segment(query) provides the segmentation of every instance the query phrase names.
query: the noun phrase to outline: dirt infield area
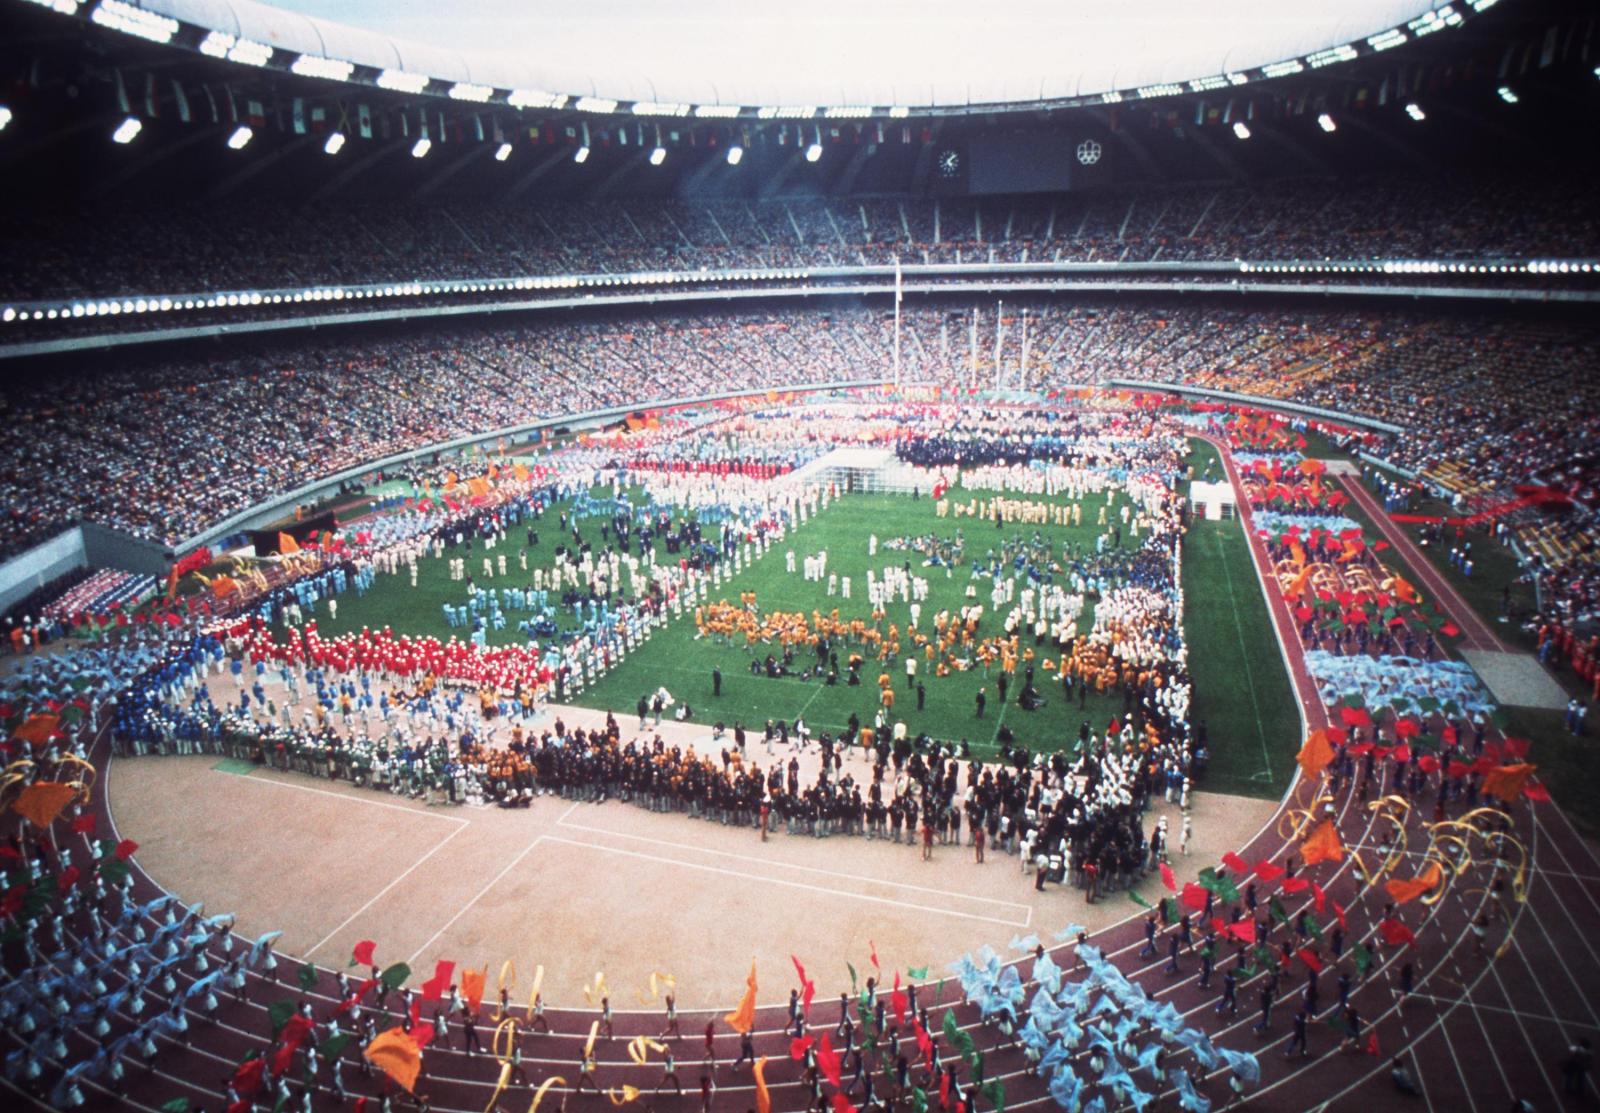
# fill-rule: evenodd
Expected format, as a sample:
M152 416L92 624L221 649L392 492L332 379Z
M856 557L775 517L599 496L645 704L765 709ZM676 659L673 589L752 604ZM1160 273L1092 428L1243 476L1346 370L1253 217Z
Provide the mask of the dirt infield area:
M1140 911L1121 892L1088 906L1080 892L1051 885L1039 893L1015 856L993 848L979 866L970 846L936 845L932 862L923 863L919 847L854 837L773 834L765 845L757 832L613 801L597 805L541 796L526 810L440 806L298 774L267 771L199 756L115 760L110 771L109 796L119 834L140 843L140 863L158 882L211 913L234 912L241 937L281 928L280 951L340 968L359 939L375 939L380 963L407 960L424 979L439 958L494 971L511 958L525 987L536 965L545 966L544 994L553 1007L582 1007L582 987L603 970L617 1008L642 1007L651 972L674 975L684 1008L719 1006L738 1000L752 956L762 972L761 1002L787 1001L791 953L805 962L864 962L874 942L886 969L931 966L935 979L949 960L987 943L1003 951L1014 937L1036 933L1046 941L1070 921L1098 928ZM1196 794L1191 860L1206 864L1251 838L1276 809L1271 802ZM1152 901L1162 892L1153 874L1140 889ZM1166 813L1177 830L1176 810L1163 803L1147 819Z

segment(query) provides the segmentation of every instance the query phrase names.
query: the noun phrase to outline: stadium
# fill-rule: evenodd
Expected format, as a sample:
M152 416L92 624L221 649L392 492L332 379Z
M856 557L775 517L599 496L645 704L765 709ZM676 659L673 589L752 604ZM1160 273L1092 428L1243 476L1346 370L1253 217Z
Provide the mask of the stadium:
M1562 1110L1594 1107L1593 1042L1600 1037L1600 768L1588 715L1600 698L1600 12L1571 0L1100 0L1074 4L598 3L567 10L495 0L0 0L0 362L9 435L0 447L0 1047L5 1108L156 1113L722 1111Z

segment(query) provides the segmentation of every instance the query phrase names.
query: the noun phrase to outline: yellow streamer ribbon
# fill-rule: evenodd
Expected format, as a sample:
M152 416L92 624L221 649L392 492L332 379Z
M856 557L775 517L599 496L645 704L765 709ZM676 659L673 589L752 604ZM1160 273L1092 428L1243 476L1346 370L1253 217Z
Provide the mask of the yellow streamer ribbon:
M565 1079L561 1076L551 1076L542 1082L534 1094L528 1113L536 1113L542 1100L549 1089L555 1085L565 1085Z

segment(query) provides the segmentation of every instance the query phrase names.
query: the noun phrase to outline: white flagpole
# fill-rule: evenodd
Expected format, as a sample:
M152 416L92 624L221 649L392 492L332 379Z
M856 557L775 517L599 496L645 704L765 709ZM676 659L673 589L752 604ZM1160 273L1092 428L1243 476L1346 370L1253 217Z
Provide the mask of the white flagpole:
M896 255L895 266L893 373L895 391L899 391L901 378L901 303L903 295L903 285L901 263Z

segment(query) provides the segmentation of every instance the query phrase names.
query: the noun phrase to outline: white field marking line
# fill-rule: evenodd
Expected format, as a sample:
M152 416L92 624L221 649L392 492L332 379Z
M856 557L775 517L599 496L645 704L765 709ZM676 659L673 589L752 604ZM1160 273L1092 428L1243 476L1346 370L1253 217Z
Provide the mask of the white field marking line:
M266 785L325 796L354 803L385 808L416 817L430 818L459 824L464 826L472 822L464 818L440 814L376 800L366 800L354 795L330 791L270 778L259 778L247 775L226 774L238 782Z
M1272 773L1269 753L1262 726L1262 717L1247 648L1238 611L1239 602L1234 587L1231 573L1220 536L1213 534L1217 543L1218 557L1224 569L1225 581L1228 587L1234 621L1248 686L1250 691L1258 740L1263 753L1264 769L1270 782ZM1247 548L1250 540L1246 537Z
M1574 972L1566 957L1566 952L1553 940L1545 923L1546 917L1541 915L1534 918L1534 922L1568 977L1571 984L1578 987L1588 984L1588 980L1579 978ZM1545 879L1545 884L1549 885L1556 903L1561 908L1563 917L1572 925L1591 960L1600 963L1600 955L1597 955L1589 938L1589 932L1574 919L1564 900L1555 891L1555 886ZM1580 999L1592 1022L1600 1022L1589 994L1580 992ZM1535 976L1535 984L1553 1013L1557 1010L1544 989L1543 982ZM1533 975L1532 965L1522 947L1517 946L1518 954Z
M1539 1064L1540 1076L1548 1086L1556 1108L1561 1108L1564 1103L1560 1088L1556 1085L1546 1065L1542 1045L1530 1035L1521 1014L1513 1012L1512 1017L1515 1027L1526 1045L1530 1058ZM1494 977L1495 983L1508 1005L1512 1003L1512 998L1498 969L1498 963L1490 962L1488 966ZM1552 1007L1541 988L1540 993L1548 1007ZM1513 938L1513 950L1521 950ZM1561 1030L1566 1034L1566 1029L1564 1025ZM1499 1046L1505 1046L1503 1039ZM1524 965L1528 966L1524 955Z
M544 839L586 849L754 881L760 881L852 900L857 900L1018 928L1026 927L1028 922L957 911L934 906L857 893L712 866L565 838L548 834Z
M314 953L403 881L413 872L466 828L466 822L459 826L445 836L431 849L394 878L359 908L310 948L300 954L300 958L307 959Z
M466 902L427 940L406 960L408 964L415 962L419 956L453 925L462 915L484 896L529 853L540 844L554 836L540 835L531 842L509 862L476 894Z
M633 835L578 823L566 822L565 817L557 823L562 827L642 842L663 847L736 859L741 862L823 875L832 878L906 889L944 897L951 897L970 902L981 903L1031 911L1031 905L971 895L929 887L859 875L840 873L819 868L766 860L749 855L678 843L646 836Z
M1529 1019L1566 1025L1568 1021L1562 1018L1496 1005L1483 1004L1467 999L1461 999L1466 1007L1477 1011L1519 1016ZM1413 996L1425 1000L1429 1000L1441 1003L1449 1003L1457 999L1416 992Z

